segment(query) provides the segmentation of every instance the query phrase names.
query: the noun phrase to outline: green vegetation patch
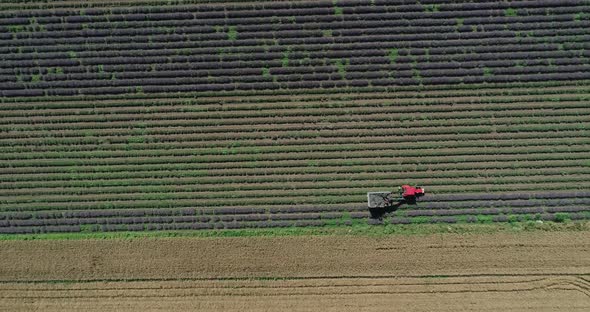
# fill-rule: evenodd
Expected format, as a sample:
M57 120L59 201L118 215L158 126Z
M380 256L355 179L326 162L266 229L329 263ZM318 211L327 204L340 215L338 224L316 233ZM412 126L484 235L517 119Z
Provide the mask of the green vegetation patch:
M393 48L389 50L389 52L388 56L390 60L391 64L395 64L396 61L399 55L399 50L394 48Z
M263 67L262 70L262 76L266 78L270 78L271 76L270 71L268 67Z
M509 17L513 17L517 16L517 11L515 9L511 8L507 8L504 12L505 16Z
M424 11L430 13L435 13L440 11L440 6L437 4L430 4L428 5L424 5Z
M238 33L236 27L237 26L230 26L228 30L228 40L235 41L237 39Z
M369 225L363 220L359 222L346 222L348 217L344 216L335 221L333 225L318 227L295 227L263 229L208 230L188 231L119 232L92 233L90 227L86 228L80 233L17 234L10 234L0 235L0 240L67 240L90 239L127 239L173 237L194 237L198 238L215 237L256 237L303 236L310 235L373 236L400 235L408 236L446 233L463 234L479 234L503 232L514 233L519 233L535 231L590 231L590 222L540 222L534 221L482 224L420 224L398 225L387 224L381 225ZM351 225L341 225L346 223Z

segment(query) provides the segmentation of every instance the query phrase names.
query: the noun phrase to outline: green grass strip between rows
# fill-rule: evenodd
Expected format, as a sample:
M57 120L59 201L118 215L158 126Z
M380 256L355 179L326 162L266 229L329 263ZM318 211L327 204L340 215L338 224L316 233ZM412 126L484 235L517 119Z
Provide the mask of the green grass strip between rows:
M166 231L142 232L114 232L92 233L56 233L34 234L8 234L0 235L0 241L29 240L70 240L93 239L147 239L176 237L193 238L251 237L315 236L319 235L344 236L367 236L380 237L392 235L410 236L419 235L427 235L448 233L461 234L481 234L502 232L512 233L560 231L590 231L590 221L573 221L565 220L561 222L543 222L537 221L515 222L483 224L469 224L465 223L453 224L370 225L364 224L354 224L349 226L339 225L316 227L300 227L264 229L206 230Z

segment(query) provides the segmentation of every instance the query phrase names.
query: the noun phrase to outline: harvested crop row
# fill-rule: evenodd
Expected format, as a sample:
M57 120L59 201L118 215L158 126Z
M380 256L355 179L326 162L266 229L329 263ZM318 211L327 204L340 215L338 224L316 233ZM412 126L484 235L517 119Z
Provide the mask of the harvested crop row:
M560 168L566 171L586 165L586 160L557 161L553 160L541 160L539 161L521 161L517 164L509 162L499 162L445 163L414 165L393 165L383 161L381 165L374 163L335 163L320 166L286 167L271 168L267 167L235 169L213 169L209 168L205 171L201 170L205 168L189 165L173 166L149 166L145 165L110 167L107 173L106 170L90 173L79 168L74 172L67 174L57 173L51 174L41 172L31 173L24 171L17 171L18 175L13 174L8 170L1 172L0 181L5 182L33 181L37 180L50 181L83 181L134 178L157 178L217 177L249 177L279 175L357 174L390 172L394 170L403 175L414 173L420 175L430 172L438 172L442 174L449 174L453 172L460 174L476 169L483 169L491 172L508 169L519 172L530 170L534 171L543 169L556 170ZM5 189L10 189L15 187L4 186Z
M563 144L572 145L577 144L581 145L590 144L590 139L584 138L575 138L554 139L550 140L537 138L525 140L512 140L488 142L476 141L422 142L417 144L405 143L380 143L376 142L366 143L357 142L350 144L314 144L261 147L232 147L209 149L196 147L183 148L139 149L115 151L93 151L77 152L73 151L53 152L43 152L31 151L23 157L22 153L7 153L0 155L0 160L74 158L98 158L138 157L185 156L193 155L198 156L210 155L212 159L217 156L228 155L280 154L284 153L345 151L350 152L374 149L386 151L395 150L401 151L458 148L513 148L530 146L533 152L535 147L540 146L559 149Z
M434 157L426 159L419 158L403 159L393 159L384 157L338 158L311 159L291 160L278 160L247 162L230 162L214 163L210 165L201 163L192 163L189 158L185 161L179 160L175 161L174 158L165 158L160 161L149 161L145 159L141 162L134 164L126 164L120 165L109 163L91 163L85 164L77 162L63 161L44 163L45 167L36 162L25 163L17 169L24 169L29 172L34 171L37 167L42 173L45 168L58 168L57 172L63 172L60 168L73 165L77 166L69 171L76 173L79 167L82 172L89 171L100 172L107 172L111 166L129 168L144 168L141 166L173 166L178 169L184 169L188 165L197 165L191 169L221 169L244 168L273 168L314 167L339 165L348 166L370 164L377 165L381 164L388 165L394 164L407 165L456 164L478 163L482 161L507 163L517 166L514 162L542 161L551 160L574 161L582 161L587 160L587 153L582 152L578 153L567 152L563 153L533 153L521 155L516 154L510 155L467 155L459 157L449 156ZM9 173L14 167L6 168Z
M151 165L147 164L100 167L79 167L68 174L64 174L62 169L55 167L36 168L36 167L6 168L0 169L0 182L30 181L39 180L47 181L64 180L72 180L72 176L75 172L75 180L93 180L110 178L141 177L191 177L214 176L247 176L288 174L348 173L381 172L390 171L394 169L401 173L432 171L465 170L508 169L522 170L560 167L565 168L586 166L586 159L554 160L530 160L520 161L516 164L509 160L474 161L470 162L450 163L445 162L412 164L407 163L395 165L390 163L389 159L373 158L368 158L363 160L351 161L335 160L327 162L309 164L293 162L282 162L283 166L258 166L253 165L240 168L209 168L199 164L173 164Z
M164 139L160 136L150 136L151 142L135 143L132 149L137 150L187 148L209 148L219 147L223 149L242 147L255 147L282 146L307 145L329 145L359 143L381 143L392 142L391 137L384 135L373 135L361 136L360 132L358 136L344 137L330 137L308 138L294 140L290 139L271 140L264 139L241 140L237 142L211 141L199 141L198 136L194 142L191 136L184 136L182 140L174 140L175 136L169 136ZM436 144L443 146L454 143L463 146L467 146L476 144L496 146L509 144L508 141L513 139L521 141L537 139L542 136L551 142L556 142L561 139L567 139L576 141L588 137L589 130L578 130L576 131L544 132L538 133L532 132L512 133L467 134L462 136L463 140L457 140L457 135L427 135L416 137L399 137L394 140L402 146L408 142L416 142L417 147ZM134 137L101 137L102 140L109 141L102 144L87 138L77 141L69 139L65 139L60 142L52 142L62 144L43 144L47 141L39 140L34 141L29 139L14 141L15 145L0 147L0 152L25 152L66 151L70 152L81 151L106 151L129 150L129 141Z
M547 153L574 153L588 152L589 147L585 145L570 145L559 141L554 144L542 145L544 144L517 147L509 146L451 147L433 149L429 148L413 150L399 149L389 147L374 151L348 149L344 146L337 146L336 148L317 151L278 151L274 153L258 153L246 154L227 152L222 152L217 155L203 155L195 151L178 153L164 153L160 154L150 151L146 153L134 152L127 155L106 155L101 158L99 154L95 156L91 153L87 153L80 157L68 158L67 154L59 159L63 160L70 159L76 162L110 163L118 160L122 163L133 163L143 160L147 162L152 158L156 160L173 157L177 159L189 158L194 162L205 163L255 161L301 159L317 159L338 158L338 153L346 152L347 158L382 157L396 158L425 157L461 156L480 155L511 155L536 153L540 154ZM40 154L36 154L37 161L51 163L51 158L46 159ZM14 166L25 163L29 160L14 160Z
M291 91L272 91L240 92L224 94L205 94L195 98L195 94L188 93L171 95L166 93L145 95L138 94L130 96L110 96L106 95L82 97L48 97L21 99L17 98L1 98L4 103L0 109L8 111L24 109L46 110L59 109L82 109L86 108L99 109L106 107L113 108L119 107L123 109L132 108L136 109L166 107L181 104L197 105L207 111L214 111L225 110L234 111L260 109L291 109L306 103L306 107L324 107L326 102L374 100L427 99L436 99L467 98L473 101L479 101L483 98L492 98L498 96L506 96L515 97L537 95L550 95L569 98L572 94L588 93L588 81L584 80L572 81L551 81L531 83L480 84L457 86L447 86L443 85L433 86L382 88L377 87L365 88L329 90L315 89ZM536 101L546 101L547 97L537 97Z
M381 183L393 180L391 175L386 169L370 173L365 172L355 173L320 173L269 175L206 177L188 177L184 175L158 177L153 175L121 178L106 176L96 179L79 176L65 180L51 180L47 179L42 182L16 182L8 186L0 186L4 193L0 200L5 200L10 196L20 195L58 194L99 194L122 193L176 192L201 191L261 190L284 189L287 182L293 190L300 187L309 188L332 188L344 185L355 185L368 182ZM440 184L439 180L466 178L479 178L496 179L500 184L504 178L525 177L537 179L543 177L570 176L580 174L590 174L590 169L586 168L582 169L573 166L567 167L529 169L518 168L498 169L490 169L484 173L465 170L451 170L439 172L432 170L421 172L401 172L395 176L395 181L411 179L423 180L436 175L436 179L431 182L433 186Z
M379 117L382 121L364 121L360 118L348 118L354 121L332 122L320 119L315 122L262 124L254 128L244 125L228 126L220 125L207 127L194 125L193 121L179 121L172 125L160 125L148 126L142 123L130 128L129 123L122 123L105 129L95 128L90 124L83 123L80 128L72 127L65 129L46 129L42 126L34 130L28 129L10 128L0 133L0 140L42 137L78 137L84 132L87 136L92 135L105 136L103 135L149 136L157 134L191 134L199 136L204 140L227 137L226 134L243 135L250 138L264 138L278 131L286 133L292 132L311 133L319 131L337 131L374 129L378 130L389 129L396 129L398 133L422 131L426 133L436 132L436 129L441 127L471 129L476 128L497 127L500 132L517 131L525 126L550 127L560 124L584 123L589 120L587 116L574 114L570 116L566 115L535 117L494 117L487 119L472 118L462 119L428 120L426 115L423 119L394 120L386 115Z
M134 95L69 97L11 98L2 98L5 103L0 109L13 110L24 108L46 109L61 108L128 107L154 107L193 103L210 111L229 110L241 110L242 107L248 110L258 107L282 108L287 110L289 102L296 102L303 101L308 103L306 107L324 107L324 103L336 100L364 100L426 98L451 98L455 96L471 96L471 101L478 101L483 97L499 96L544 95L548 96L555 95L554 100L559 101L566 95L562 94L564 90L577 89L571 91L571 94L581 93L577 90L587 90L588 80L575 80L570 82L556 81L529 83L474 84L455 86L444 85L412 87L381 87L359 88L329 90L315 89L288 91L264 91L234 92L223 95L215 94L201 94L195 99L198 94L190 93L180 93L171 98L169 93L152 94L148 96L139 94ZM536 101L544 101L548 98L540 96ZM277 106L278 101L283 104Z
M256 106L249 110L244 109L244 105L240 105L241 110L234 110L227 107L219 110L214 107L203 107L199 105L166 106L153 108L145 107L140 110L131 108L117 108L107 107L99 109L50 109L51 115L32 115L31 113L39 113L43 110L19 110L7 111L2 114L7 117L1 122L4 124L31 123L77 122L103 120L129 120L133 119L152 120L157 116L162 119L222 120L233 118L237 120L249 118L265 118L277 116L291 119L302 116L314 117L343 116L368 116L379 113L399 114L406 113L410 117L416 118L417 113L408 114L407 109L402 103L383 100L361 100L354 105L348 105L352 100L346 102L330 101L323 107L315 106L309 108L309 102L304 102L298 107L279 109L266 109ZM438 101L431 103L420 101L408 105L421 105L421 112L437 119L444 116L450 112L456 112L456 117L475 115L503 117L519 116L525 108L528 112L533 109L536 115L550 115L550 113L561 113L566 114L574 109L585 109L584 96L577 97L560 97L558 107L553 100L527 99L523 102L510 99L509 103L494 102L493 106L474 103L461 103L459 99L451 98L443 102Z
M551 116L559 117L583 114L585 108L579 103L572 108L566 107L567 103L561 106L542 109L518 109L502 111L489 111L478 108L472 108L465 112L456 107L451 110L447 105L446 112L438 113L432 113L423 110L420 114L416 113L401 114L404 110L396 106L388 106L376 108L348 109L323 109L316 112L310 109L302 110L290 110L288 114L273 111L265 112L263 117L252 116L248 114L228 116L220 113L194 113L190 112L166 113L157 112L146 114L127 114L79 115L70 116L64 115L52 117L45 116L37 117L5 118L0 122L6 126L0 127L0 131L16 131L33 130L37 127L41 127L46 130L69 128L76 129L79 122L86 127L94 124L94 128L103 128L98 122L109 122L108 127L115 127L121 121L131 122L138 120L149 122L150 126L161 126L164 120L189 120L196 126L212 126L271 123L276 124L288 123L339 122L349 122L354 120L373 121L410 121L423 119L434 120L494 118L536 116L546 117Z

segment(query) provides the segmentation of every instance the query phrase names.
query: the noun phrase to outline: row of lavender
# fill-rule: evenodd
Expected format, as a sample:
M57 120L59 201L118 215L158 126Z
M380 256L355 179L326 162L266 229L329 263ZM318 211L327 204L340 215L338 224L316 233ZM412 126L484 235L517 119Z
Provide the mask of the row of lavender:
M47 81L60 81L68 78L85 80L102 78L106 72L114 72L115 78L122 79L147 78L200 77L211 74L229 76L256 75L261 73L260 69L248 67L269 65L269 74L278 76L294 74L331 73L338 69L336 65L326 63L320 58L338 58L344 53L358 57L348 63L347 69L352 72L381 71L400 71L414 69L422 71L438 69L472 69L486 65L491 68L498 68L519 66L584 65L583 59L589 56L583 45L576 46L582 50L576 51L559 50L559 45L515 45L508 42L501 48L497 47L493 49L488 47L474 48L470 54L459 54L456 47L429 49L429 55L423 55L425 49L400 49L395 64L391 64L380 49L371 45L335 45L333 51L308 52L321 60L310 59L305 61L311 68L301 66L295 67L281 67L282 62L273 60L280 52L251 51L249 58L267 59L267 62L257 61L251 64L238 60L245 54L222 56L209 55L203 56L170 56L158 57L147 51L111 58L105 53L101 56L91 56L83 61L84 66L94 66L89 70L79 66L81 61L60 59L60 56L29 62L11 63L10 61L0 64L0 73L3 81L12 81L9 75L14 71L11 67L19 67L21 72L28 74L44 74ZM53 72L52 66L68 66L63 68L65 75L59 75ZM306 52L292 52L291 56L298 58L307 56ZM348 47L351 51L338 51L342 47ZM153 68L149 63L160 62ZM475 50L485 51L479 55ZM510 49L520 49L521 51L510 51ZM522 52L526 47L530 50ZM105 64L101 68L97 65Z
M364 35L378 35L395 34L409 42L425 39L461 39L492 38L490 32L499 32L507 30L518 31L535 31L550 30L552 25L558 24L562 27L561 31L565 31L569 28L583 28L587 21L574 15L588 13L587 7L568 8L566 12L551 12L560 15L525 16L518 18L494 17L472 17L462 20L458 26L456 18L429 19L424 21L418 20L414 23L394 21L404 16L386 15L372 15L365 19L358 18L348 21L338 21L334 23L311 23L304 25L299 25L292 22L274 27L271 24L230 28L236 35L234 42L228 38L227 29L209 25L199 25L199 22L170 22L156 26L147 22L134 23L123 28L110 28L121 25L105 23L93 24L91 30L86 26L63 24L48 24L43 26L43 32L14 32L14 26L0 26L5 32L0 35L0 46L4 48L23 46L22 52L32 52L34 47L38 53L56 51L67 51L69 47L43 47L54 42L66 45L84 43L90 44L119 43L127 42L117 38L131 39L131 42L161 43L166 42L194 42L198 40L204 41L194 47L218 47L224 44L233 47L246 47L258 43L251 40L270 39L285 40L297 38L311 40L306 43L312 43L319 38L324 38L323 43L337 43L336 38L344 42L343 38ZM21 55L11 57L17 59L32 59L35 55ZM526 15L533 13L545 14L545 12L534 12L526 11ZM492 13L484 11L478 13L483 15ZM330 36L325 36L327 30L331 31ZM512 22L519 22L515 25L506 25ZM45 28L55 28L51 32ZM504 38L510 33L504 33ZM528 37L525 32L522 37ZM283 35L277 39L277 34ZM145 47L153 48L150 44ZM232 42L231 46L226 41ZM204 54L202 50L199 54Z
M177 230L192 229L223 229L300 226L345 225L360 223L379 224L388 223L401 224L412 223L473 222L541 220L561 221L565 219L577 220L590 218L590 192L538 192L540 193L431 195L421 199L416 205L406 205L399 209L390 211L383 211L377 216L359 204L315 206L281 207L249 207L198 209L193 208L173 209L96 210L80 211L49 211L0 213L0 233L37 233L48 232L111 231Z
M184 12L216 12L229 10L233 11L246 10L272 10L299 9L329 7L336 5L343 8L350 7L355 9L360 5L367 4L364 0L328 0L274 1L260 1L256 2L205 0L180 0L174 1L175 6L170 6L169 0L150 0L151 6L129 7L127 2L107 2L106 7L100 5L100 1L93 3L73 3L74 7L84 7L87 16L110 14L138 14ZM502 9L510 8L539 7L564 3L560 0L531 1L513 2L505 2L481 0L475 0L468 2L453 0L423 0L419 2L412 0L372 0L371 4L375 6L390 6L393 12L399 12L422 11L426 5L436 4L444 10ZM43 11L19 11L15 12L0 12L0 17L11 16L23 17L40 16L45 16ZM61 7L66 8L66 4L62 3L52 6L59 16L68 16L68 11L58 9ZM582 0L570 1L565 5L579 5L586 2ZM22 3L22 0L10 0L4 2ZM369 10L379 10L371 6ZM139 0L135 3L142 4Z
M159 9L129 8L103 8L79 10L51 10L19 13L15 11L0 14L0 97L71 95L288 89L390 86L400 85L515 82L554 80L585 79L590 71L588 48L590 44L590 8L582 1L549 1L487 2L467 4L443 3L424 4L417 1L390 2L319 1L284 3L166 6Z
M40 24L49 25L45 30L80 29L72 26L57 25L66 23L71 24L94 23L132 23L161 22L166 26L207 25L224 25L228 19L241 20L243 25L256 25L263 24L265 18L271 17L284 23L286 28L297 29L297 26L288 25L305 22L335 22L359 20L360 15L367 15L369 20L391 20L406 24L408 20L423 19L426 15L431 19L454 17L459 11L464 18L491 17L489 18L522 16L531 13L546 15L572 13L572 7L582 7L587 4L583 1L565 1L561 0L547 1L521 1L507 2L493 1L478 3L468 3L464 5L450 5L438 2L435 7L415 1L409 5L391 2L369 4L365 1L344 5L341 0L332 2L318 1L306 3L312 8L304 9L296 7L305 2L285 2L289 7L277 8L260 8L255 5L248 7L241 7L228 4L217 6L217 10L206 10L212 8L205 5L185 6L180 5L119 8L68 10L52 9L52 10L0 12L0 26L30 25L32 17ZM506 14L505 10L512 10L511 14ZM427 26L429 21L423 21Z
M9 97L61 96L94 95L111 94L109 95L136 93L140 94L149 93L201 92L263 90L283 90L287 89L300 90L312 88L322 88L326 89L337 88L390 87L388 86L434 85L461 84L527 82L542 82L550 80L557 81L566 81L590 79L590 72L573 71L571 72L543 73L531 74L491 76L447 77L421 78L417 77L405 78L393 78L358 80L327 80L284 82L239 83L221 84L194 84L194 82L184 82L173 79L170 85L166 85L130 87L97 87L77 88L34 89L12 90L0 91L0 96ZM78 82L71 82L74 86ZM137 80L141 82L146 80Z
M379 79L388 78L410 78L416 76L413 66L409 64L390 65L383 62L382 58L363 58L372 64L355 64L347 66L350 71L339 73L336 65L323 65L319 63L314 69L306 68L297 68L289 70L277 68L272 70L269 74L278 76L273 81L261 75L260 69L246 68L239 68L238 63L235 69L198 69L190 70L191 67L176 71L172 68L156 72L141 73L133 72L122 72L118 74L119 79L114 80L94 81L93 78L105 78L106 73L74 73L63 76L48 74L46 81L36 84L41 88L57 87L55 88L74 87L85 88L94 84L100 87L133 86L141 77L143 85L158 85L174 83L187 84L191 83L206 84L272 82L301 81L314 80L318 81L329 80ZM487 68L480 68L481 64L471 61L459 62L433 63L420 65L420 77L429 78L451 77L455 76L464 77L484 75L488 70L490 75L527 75L539 73L566 72L582 72L587 71L590 65L586 64L586 57L590 56L590 52L584 51L577 55L569 53L569 57L561 57L551 61L540 59L530 59L524 63L517 60L490 60ZM0 83L4 90L15 90L23 83ZM226 75L225 77L211 78L206 76L213 73ZM553 70L548 65L561 67ZM67 79L80 79L76 83Z

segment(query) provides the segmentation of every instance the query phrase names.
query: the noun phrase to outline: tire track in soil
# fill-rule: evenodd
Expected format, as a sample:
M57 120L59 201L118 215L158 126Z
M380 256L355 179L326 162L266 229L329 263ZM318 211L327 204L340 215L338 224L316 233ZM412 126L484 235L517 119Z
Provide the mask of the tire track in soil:
M331 236L225 238L192 239L188 238L164 239L42 241L0 241L0 308L7 311L102 311L106 310L137 311L180 310L227 311L383 311L395 307L405 311L523 311L588 311L590 307L590 236L586 231L574 232L552 232L473 234L468 235L444 234L417 236L389 236L383 237Z
M244 310L244 305L232 306L231 302L237 302L254 300L268 309L280 308L280 303L286 300L314 300L320 298L336 298L343 301L365 301L370 298L386 295L390 298L403 298L410 300L424 296L431 298L428 308L436 308L439 296L459 296L494 306L490 301L516 294L522 301L540 294L546 298L543 304L551 302L556 298L573 300L580 303L582 307L590 308L590 295L587 290L589 283L579 276L563 277L556 275L542 277L536 276L515 277L511 276L425 278L382 278L378 283L370 278L337 279L320 277L316 279L251 280L163 281L137 282L102 282L62 284L46 283L29 284L25 283L15 285L8 282L0 286L0 308L5 307L18 308L20 302L21 307L42 307L51 312L52 307L67 310L69 306L85 307L102 302L112 302L123 305L127 302L138 303L142 301L162 300L172 305L179 302L200 302L196 307L211 304L207 310ZM141 308L148 310L153 307L140 305ZM223 306L217 305L219 300L226 302ZM419 311L423 309L413 309L409 305L407 310ZM404 306L405 301L401 300L398 305ZM519 307L518 302L514 302L513 307Z
M366 294L366 290L360 288L397 287L384 289L373 293L426 293L435 292L439 293L478 292L494 291L498 292L517 291L527 291L543 289L556 289L577 290L590 297L587 291L590 287L589 283L579 276L564 277L555 275L549 277L530 276L516 280L511 276L502 276L488 277L484 279L471 277L467 278L461 276L440 278L434 280L427 278L386 278L380 282L376 282L371 278L348 278L344 280L331 278L320 278L313 280L308 279L304 280L288 279L279 281L265 280L249 280L229 281L219 280L197 281L165 281L131 282L122 281L108 282L93 282L85 285L76 283L65 285L49 283L23 284L17 285L7 283L0 287L3 299L29 298L44 298L40 296L31 296L36 293L49 293L46 298L75 298L84 296L71 293L76 292L103 292L103 296L92 297L107 297L112 296L106 292L120 291L133 292L155 290L177 291L182 290L195 290L194 296L205 295L256 295L263 292L265 296L273 296L282 295L276 290L287 290L289 294L293 294L294 290L299 289L301 294ZM15 292L28 291L27 296L10 296L10 291ZM152 295L156 297L169 297L173 295ZM131 297L146 297L131 294L124 296ZM60 295L50 295L55 293Z

